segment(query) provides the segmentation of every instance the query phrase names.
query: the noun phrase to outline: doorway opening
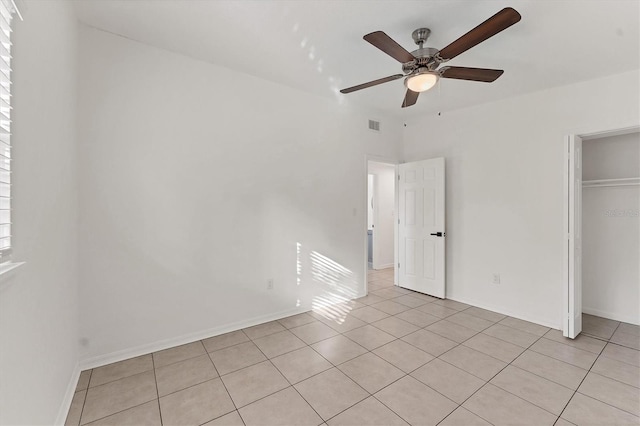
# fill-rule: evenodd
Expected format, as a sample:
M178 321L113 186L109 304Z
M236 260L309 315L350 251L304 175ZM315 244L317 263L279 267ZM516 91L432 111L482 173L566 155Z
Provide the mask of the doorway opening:
M568 187L565 211L567 215L567 260L566 273L567 285L565 301L566 315L563 331L565 336L574 338L581 333L627 346L630 342L638 346L637 334L640 323L640 267L637 260L640 256L640 154L640 132L637 127L629 130L584 136L569 136L568 141Z
M367 254L368 276L377 275L384 276L386 280L393 279L393 270L395 262L396 194L396 165L394 164L369 160L367 164L367 175L368 179L367 192Z

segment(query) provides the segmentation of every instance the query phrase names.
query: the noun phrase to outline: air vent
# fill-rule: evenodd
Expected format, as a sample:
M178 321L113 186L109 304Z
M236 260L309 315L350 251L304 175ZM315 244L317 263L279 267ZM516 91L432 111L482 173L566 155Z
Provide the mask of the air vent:
M380 121L370 120L368 122L368 126L370 130L377 132L380 132Z

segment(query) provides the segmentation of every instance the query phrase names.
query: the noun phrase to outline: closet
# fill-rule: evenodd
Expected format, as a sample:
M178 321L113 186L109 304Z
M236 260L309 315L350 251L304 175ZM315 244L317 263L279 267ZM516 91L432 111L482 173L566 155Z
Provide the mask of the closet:
M584 140L582 161L583 171L582 208L583 258L582 265L583 313L634 324L640 324L640 133L635 133Z

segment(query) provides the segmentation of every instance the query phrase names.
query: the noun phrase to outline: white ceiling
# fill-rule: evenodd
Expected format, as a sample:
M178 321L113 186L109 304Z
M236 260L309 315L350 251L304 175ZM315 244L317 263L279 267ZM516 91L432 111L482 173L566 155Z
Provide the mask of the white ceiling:
M76 4L79 19L86 24L136 40L316 94L335 98L339 101L372 107L399 117L412 117L460 108L505 98L520 94L640 68L640 0L577 0L447 1L275 0L78 0ZM439 87L422 94L416 106L400 109L404 93L403 81L399 80L347 95L338 94L339 89L401 72L400 64L363 40L362 35L377 30L383 30L409 51L415 48L410 32L419 27L429 27L433 32L426 45L440 49L506 6L514 7L523 17L519 23L452 60L449 65L505 69L504 75L492 84L443 79Z

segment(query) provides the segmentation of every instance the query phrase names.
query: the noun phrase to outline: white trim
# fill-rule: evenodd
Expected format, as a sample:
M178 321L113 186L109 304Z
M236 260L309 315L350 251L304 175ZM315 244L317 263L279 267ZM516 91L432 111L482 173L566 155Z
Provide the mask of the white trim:
M213 328L190 333L180 336L161 340L151 343L121 350L80 360L80 366L82 370L99 367L116 362L162 350L227 333L267 322L310 311L312 307L306 306L255 317L248 320L240 321ZM357 295L358 298L363 296Z
M582 312L588 314L598 316L604 318L636 325L640 325L640 318L634 318L630 317L622 316L614 312L603 311L586 307L583 306Z
M569 199L570 154L570 150L569 145L570 135L566 135L563 139L564 146L563 181L563 217L562 215L563 231L562 237L563 243L563 264L562 287L561 327L564 336L568 337L568 327L569 323L568 319L569 307L569 266L570 258L569 254L570 246L569 223L570 205L572 204Z
M522 320L546 327L558 330L562 330L561 325L556 322L553 322L535 317L531 317L526 315L522 315L503 308L478 302L473 300L454 297L450 297L447 295L446 299L456 301L480 308L488 310Z
M57 425L64 425L75 393L81 372L80 367L77 363L69 381L61 404L59 410L56 420L54 424Z
M395 165L394 178L395 185L394 186L394 212L395 210L394 219L394 265L393 263L394 271L394 285L399 286L399 273L400 273L398 265L399 265L399 231L400 233L399 224L399 171L400 163Z
M635 133L640 132L640 125L633 125L614 130L598 131L593 132L589 133L577 133L583 140L597 139Z

